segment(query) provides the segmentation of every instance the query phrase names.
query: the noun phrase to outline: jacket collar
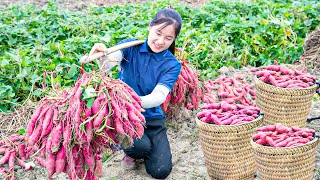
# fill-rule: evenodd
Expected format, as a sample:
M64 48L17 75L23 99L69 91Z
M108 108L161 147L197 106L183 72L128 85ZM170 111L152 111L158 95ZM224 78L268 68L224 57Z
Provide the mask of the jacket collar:
M158 62L159 61L163 59L164 59L164 58L168 52L168 49L165 50L161 52L157 53L153 53L148 50L147 45L148 47L147 42L149 40L146 40L140 47L140 52L152 54L155 58Z

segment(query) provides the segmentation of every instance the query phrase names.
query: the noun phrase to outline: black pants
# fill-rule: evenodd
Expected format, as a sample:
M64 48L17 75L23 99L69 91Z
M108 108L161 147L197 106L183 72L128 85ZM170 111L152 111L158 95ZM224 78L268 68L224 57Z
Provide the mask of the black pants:
M130 157L136 159L144 159L145 168L148 174L157 179L163 179L167 177L170 173L172 169L172 156L171 151L166 132L167 130L164 124L164 119L151 119L153 120L148 119L144 134L141 139L134 139L133 147L129 147L123 151Z

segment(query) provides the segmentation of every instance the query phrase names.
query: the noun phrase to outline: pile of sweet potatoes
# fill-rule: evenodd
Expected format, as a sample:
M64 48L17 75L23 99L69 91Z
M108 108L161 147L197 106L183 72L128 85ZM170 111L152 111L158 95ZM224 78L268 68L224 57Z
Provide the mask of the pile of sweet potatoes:
M300 70L288 68L286 65L280 65L275 61L274 65L264 66L260 68L257 68L252 70L253 74L257 76L260 80L268 84L278 87L283 88L296 89L303 88L307 88L315 84L316 78L316 77L307 73L306 69Z
M292 147L296 146L303 145L309 142L313 139L315 135L315 131L313 129L305 128L301 128L293 126L285 126L279 123L278 123L274 125L269 125L258 128L256 130L257 133L252 136L253 140L258 144L266 146L277 147Z
M197 117L200 121L211 124L222 125L236 125L250 122L256 119L259 115L260 111L258 107L252 106L247 106L239 104L230 104L224 101L218 103L206 104L202 106L202 110L201 111L197 113Z
M210 80L204 82L204 95L202 99L203 103L213 103L218 102L225 101L231 104L238 103L238 104L249 105L254 105L254 101L256 96L256 94L254 90L254 85L250 84L243 80L241 76L239 75L238 75L234 77L230 77L222 76L215 80L214 81Z

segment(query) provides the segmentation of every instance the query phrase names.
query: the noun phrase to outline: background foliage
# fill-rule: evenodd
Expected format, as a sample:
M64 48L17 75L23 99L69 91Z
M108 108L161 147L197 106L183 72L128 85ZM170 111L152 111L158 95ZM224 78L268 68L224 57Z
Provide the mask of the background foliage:
M0 9L0 107L2 111L11 110L16 103L22 104L28 99L37 101L53 88L60 86L72 86L78 77L80 68L78 60L85 52L90 50L94 43L102 42L109 46L115 45L119 40L130 37L137 37L144 40L147 36L147 27L154 14L160 9L168 5L166 1L150 2L141 4L107 7L92 8L79 12L72 12L61 8L52 0L41 10L30 4L11 6L5 9ZM211 78L216 75L216 70L223 66L233 66L237 68L248 65L257 66L265 65L277 60L282 63L291 63L301 55L303 50L302 46L305 36L320 25L320 2L316 0L255 0L248 2L214 0L207 4L193 9L175 2L173 5L183 18L183 28L177 42L178 47L186 46L185 50L188 54L187 59L201 71L201 78L206 79ZM89 70L96 68L96 64L86 64L84 69Z

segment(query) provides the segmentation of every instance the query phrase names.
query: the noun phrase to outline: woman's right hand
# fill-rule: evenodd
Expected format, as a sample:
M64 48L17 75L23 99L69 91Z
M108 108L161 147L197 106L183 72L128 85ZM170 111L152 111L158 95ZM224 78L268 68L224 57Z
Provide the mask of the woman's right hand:
M106 46L102 43L95 43L91 50L89 54L89 56L91 56L96 53L101 52L106 53L107 51L107 50Z

